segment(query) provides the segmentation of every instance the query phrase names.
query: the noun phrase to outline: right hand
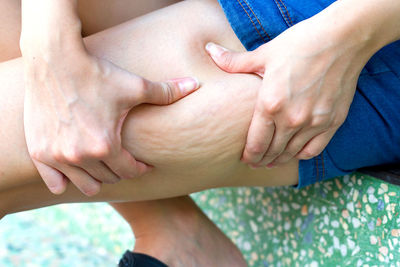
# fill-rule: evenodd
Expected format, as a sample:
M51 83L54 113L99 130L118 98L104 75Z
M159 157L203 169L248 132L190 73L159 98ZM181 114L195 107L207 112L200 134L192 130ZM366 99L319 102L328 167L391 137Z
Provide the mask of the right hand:
M269 42L252 51L242 53L230 51L223 47L210 43L206 47L217 66L228 73L253 73L264 79L259 90L252 120L248 131L246 143L241 160L255 168L266 167L270 168L280 164L286 163L294 158L301 160L310 159L320 154L325 148L335 133L345 120L356 90L357 81L362 69L375 51L375 40L350 23L334 23L338 13L346 11L342 6L333 5L318 14L291 27Z
M29 55L24 55L26 88L24 108L24 123L27 146L32 160L50 191L56 194L64 192L69 178L85 195L92 196L99 192L101 183L114 183L123 178L127 179L140 176L152 168L136 160L121 144L121 130L124 120L131 109L139 104L146 103L164 105L172 103L196 90L199 86L197 80L190 78L175 79L166 82L154 83L120 68L108 61L97 58L84 53L74 53L60 60L48 60L48 58Z

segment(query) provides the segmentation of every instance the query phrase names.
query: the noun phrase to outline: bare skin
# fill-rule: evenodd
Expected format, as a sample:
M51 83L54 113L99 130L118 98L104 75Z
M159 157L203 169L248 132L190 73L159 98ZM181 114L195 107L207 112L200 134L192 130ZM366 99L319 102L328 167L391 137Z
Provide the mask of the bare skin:
M239 250L201 211L188 196L171 199L139 202L110 203L127 221L135 235L135 246L134 251L150 255L171 266L247 266ZM116 2L102 1L89 1L79 1L79 11L83 24L84 35L90 35L138 16L179 1L148 1L144 2L120 1ZM5 61L20 56L17 33L20 33L20 8L19 1L1 1L1 9L7 14L12 14L12 17L2 16L2 38L3 42L0 46L0 61ZM165 245L172 245L176 250L165 250ZM217 255L232 255L226 259Z
M139 1L121 0L117 2L104 0L86 0L78 2L78 10L82 23L82 32L83 36L88 36L150 12L178 2L181 0L153 0ZM19 46L19 42L21 30L21 1L5 0L0 2L1 17L0 18L0 62L16 58L21 56Z
M30 160L24 140L22 124L23 90L22 67L20 59L0 64L1 93L5 96L1 99L2 127L0 138L8 141L0 144L1 151L0 160L0 204L4 214L65 202L110 201L133 201L163 198L182 195L209 188L227 186L267 186L296 184L298 179L296 159L276 169L266 170L252 170L239 161L243 148L255 101L254 97L260 84L260 79L251 75L229 75L219 70L207 56L204 50L205 44L210 41L217 42L236 50L244 50L234 35L216 1L188 1L116 27L87 38L85 42L90 52L103 57L122 67L146 77L163 79L183 75L198 75L203 82L203 87L199 92L178 103L166 107L142 106L130 114L123 130L123 141L136 157L156 167L153 172L141 178L129 181L125 181L113 186L105 185L98 196L91 198L84 196L76 189L70 186L65 194L58 196L51 195L45 187ZM140 44L134 41L136 36L147 36ZM136 210L144 210L140 206L139 202ZM203 216L202 224L207 225L206 220ZM150 212L149 216L159 216Z
M203 46L211 40L223 44L236 50L244 50L232 31L216 1L189 1L183 2L86 38L86 46L91 53L109 60L130 71L134 71L147 78L158 76L161 80L173 76L197 74L203 82L203 87L198 91L178 102L171 105L162 107L146 105L140 106L130 113L123 129L123 141L131 153L141 160L155 166L155 170L143 177L113 185L104 185L100 194L91 198L86 197L70 186L63 196L54 196L47 191L28 156L23 136L22 121L23 94L22 67L20 58L0 64L0 78L3 97L1 101L2 123L1 139L9 141L1 143L2 176L0 182L0 191L13 188L15 197L9 197L6 202L10 212L65 202L108 201L136 201L165 198L182 195L210 188L229 186L272 186L296 184L298 177L298 161L294 160L278 168L267 170L253 170L239 161L254 106L255 96L261 81L257 76L244 74L232 75L220 71L206 54ZM136 36L146 36L140 43L134 41ZM37 193L35 198L26 192L30 190ZM21 198L19 194L25 194L23 202L15 200Z
M216 225L207 218L190 198L189 196L169 199L150 201L145 202L112 204L116 210L120 213L129 224L134 233L135 239L135 252L143 253L155 257L170 266L182 267L193 266L239 267L247 265L238 249L221 231Z
M169 81L153 82L92 54L86 49L82 36L82 24L78 15L78 0L39 0L35 1L21 0L21 27L20 48L24 64L25 95L24 100L24 130L28 151L37 170L51 192L61 194L66 188L66 184L70 181L86 195L91 196L99 191L102 183L115 183L122 179L130 179L151 171L151 167L137 160L121 145L121 129L127 114L133 108L142 103L163 105L172 103L179 98L188 94L199 87L198 79L191 77L175 77ZM142 42L140 37L134 41Z

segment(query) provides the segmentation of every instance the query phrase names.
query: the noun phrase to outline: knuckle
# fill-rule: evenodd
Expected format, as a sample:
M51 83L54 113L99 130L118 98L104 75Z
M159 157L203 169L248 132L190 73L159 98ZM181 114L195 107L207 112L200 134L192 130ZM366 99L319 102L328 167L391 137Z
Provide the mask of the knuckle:
M330 121L327 117L323 116L315 116L311 121L311 127L314 128L324 128L329 125Z
M171 104L174 100L176 97L176 91L174 90L174 86L170 83L163 83L163 102L169 104Z
M233 59L233 54L225 52L222 52L220 57L219 58L219 62L222 66L228 70L234 69L235 65L234 58Z
M261 105L262 107L262 113L266 115L274 115L281 111L284 105L284 100L281 98L271 97L263 100Z
M53 159L57 162L59 163L63 163L66 159L65 159L64 155L60 149L55 149L54 151L53 149L52 155L51 153Z
M105 139L103 139L99 141L93 146L88 154L88 156L92 157L93 158L98 158L100 159L108 157L112 152L112 147L111 143L107 140Z
M84 158L84 154L80 151L76 149L70 149L70 150L63 153L63 159L67 162L75 165L78 164L82 163L82 162Z
M83 155L79 149L75 146L71 146L66 148L64 146L54 145L51 150L50 155L52 159L58 163L65 164L72 164L77 165L75 164L80 164L83 159Z
M42 161L47 158L49 153L48 152L51 147L48 147L47 143L42 140L39 141L28 146L28 151L31 158L38 161Z
M43 159L43 154L42 150L41 150L37 148L34 148L30 150L30 155L32 159L36 160L41 161L42 157Z
M288 127L293 129L298 128L302 126L307 122L308 118L308 117L301 114L292 114L290 115L289 115L286 122Z

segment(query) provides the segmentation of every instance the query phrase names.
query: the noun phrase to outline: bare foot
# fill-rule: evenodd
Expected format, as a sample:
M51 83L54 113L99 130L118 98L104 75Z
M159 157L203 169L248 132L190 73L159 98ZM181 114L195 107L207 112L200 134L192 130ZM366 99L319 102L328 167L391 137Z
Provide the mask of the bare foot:
M189 197L182 197L165 200L142 202L129 211L131 216L127 215L126 208L121 213L121 207L114 206L127 220L130 224L134 232L136 240L134 251L152 256L172 267L243 267L247 265L242 255L238 249L223 233L214 223L210 221Z

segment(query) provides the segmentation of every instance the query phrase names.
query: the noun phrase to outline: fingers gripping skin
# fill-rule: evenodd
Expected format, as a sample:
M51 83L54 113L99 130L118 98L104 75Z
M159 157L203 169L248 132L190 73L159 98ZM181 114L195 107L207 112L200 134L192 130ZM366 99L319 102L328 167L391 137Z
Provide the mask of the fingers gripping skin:
M162 105L170 104L191 93L199 87L199 82L192 78L184 78L163 82L152 82L124 70L107 61L90 57L90 63L81 68L76 64L80 71L86 70L80 74L86 79L73 79L63 80L56 67L50 70L53 74L52 79L39 79L37 75L28 77L25 102L24 121L28 149L34 163L50 191L56 194L64 192L68 179L80 189L84 194L91 196L98 193L102 183L114 183L123 178L127 179L139 176L152 169L148 166L136 160L121 144L121 130L125 117L132 108L143 103ZM66 92L63 87L74 87L74 93Z
M276 128L273 116L264 109L264 98L259 96L256 105L252 120L249 129L247 139L242 158L242 161L247 162L250 160L253 162L258 162L262 159L265 152L268 148L273 138ZM256 167L255 164L251 166ZM259 92L260 95L263 92Z
M208 44L206 49L214 61L222 70L233 73L255 73L264 79L258 95L258 99L248 133L246 145L243 153L242 160L254 167L272 167L278 164L284 163L295 157L299 159L309 159L321 153L337 130L345 120L356 89L357 80L362 69L371 55L366 50L367 43L356 43L357 41L348 38L343 40L343 32L333 36L328 40L320 36L326 36L323 26L319 28L318 23L330 23L321 14L293 26L271 41L250 52L241 53L233 52L214 44Z
M90 55L82 39L82 25L78 13L78 1L64 0L55 1L44 0L40 1L22 1L21 8L22 16L20 46L25 65L26 96L24 106L24 127L29 152L35 162L40 162L50 168L38 167L46 183L51 185L53 192L63 192L65 188L61 173L68 178L83 192L89 195L97 194L100 182L113 183L122 178L129 178L140 175L149 170L145 164L137 162L121 145L121 127L129 111L134 107L143 103L158 104L169 104L196 89L197 83L190 78L164 83L152 83L107 61Z

